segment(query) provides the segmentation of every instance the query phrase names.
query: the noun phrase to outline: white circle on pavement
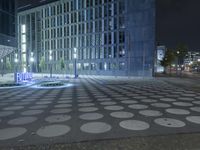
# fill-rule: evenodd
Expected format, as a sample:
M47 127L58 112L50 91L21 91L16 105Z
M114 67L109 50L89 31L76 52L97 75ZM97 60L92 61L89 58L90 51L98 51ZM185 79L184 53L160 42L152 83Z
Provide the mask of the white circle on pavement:
M19 117L21 118L16 118L9 121L8 120L8 124L13 125L23 125L31 123L37 120L37 118L35 117Z
M50 111L51 113L58 114L68 113L72 111L72 109L67 108L65 109L54 109Z
M140 111L139 112L139 113L145 116L154 117L162 116L162 113L160 111L152 110L142 110Z
M28 110L21 113L23 115L37 115L43 113L43 110Z
M121 103L128 104L132 104L139 103L137 101L133 100L123 100L125 101L121 101Z
M135 104L127 106L132 109L139 109L137 110L142 109L147 109L149 107L146 105L138 104Z
M111 98L102 98L100 99L96 99L99 101L111 101Z
M200 116L188 116L187 118L186 116L186 120L187 120L193 123L200 124Z
M179 106L187 107L188 106L193 106L193 104L192 103L184 102L173 102L174 105Z
M183 109L169 108L170 109L166 109L166 112L173 114L180 115L187 115L191 113L187 110Z
M195 94L181 94L182 96L191 97L195 97L197 95Z
M186 124L182 121L176 119L168 118L157 118L159 119L155 119L154 122L159 125L167 127L177 128L184 127Z
M134 114L129 112L120 111L118 112L113 112L110 114L112 117L119 118L131 118L135 115Z
M72 103L72 100L61 100L56 103L63 104L68 103Z
M136 96L132 98L139 99L146 99L148 97L144 96Z
M24 134L27 130L25 128L19 127L12 127L14 128L10 128L0 129L0 140L6 140L18 137Z
M70 104L59 104L54 106L55 108L59 108L72 107L72 105Z
M104 109L109 110L120 110L124 109L124 107L115 105L111 105L113 106L105 106Z
M88 107L96 105L93 103L80 103L82 104L78 104L78 106L83 107Z
M192 103L200 105L200 101L193 101Z
M162 98L159 100L168 102L172 102L176 101L176 99L170 98Z
M36 104L40 105L51 104L53 102L49 101L38 101L40 102L36 102Z
M87 123L83 125L82 125L80 129L81 129L81 131L88 133L96 134L103 133L110 131L112 127L108 124L103 122L90 122L92 123Z
M14 114L14 111L0 111L0 117L4 117Z
M69 126L63 125L48 125L50 126L46 126L39 128L41 129L38 129L36 133L38 133L36 134L42 137L47 137L47 138L51 137L55 137L67 134L70 130L71 130Z
M193 111L198 112L200 112L200 107L191 107L190 109Z
M83 103L88 102L92 102L92 100L88 99L80 99L82 100L78 100L78 102Z
M114 105L118 103L110 101L109 101L107 102L102 102L99 104L104 105Z
M82 108L77 109L81 112L90 112L97 111L99 109L95 107L84 107Z
M15 110L19 110L25 108L22 106L9 106L11 107L7 107L2 110L12 110L10 111Z
M120 122L120 126L125 129L139 131L141 130L145 130L149 128L151 126L149 124L143 121L135 120L127 120Z
M151 99L145 99L141 100L142 102L149 103L153 103L157 102L157 100Z
M163 98L165 96L156 95L154 95L149 97L153 98Z
M41 109L49 107L46 105L38 105L29 107L31 109Z
M70 120L71 118L71 116L63 114L64 115L54 115L46 117L45 120L46 121L50 123L64 122Z
M170 104L162 103L154 103L150 105L153 105L151 106L162 108L167 108L172 106Z
M103 115L98 113L87 113L80 115L79 118L85 120L97 120L103 118Z

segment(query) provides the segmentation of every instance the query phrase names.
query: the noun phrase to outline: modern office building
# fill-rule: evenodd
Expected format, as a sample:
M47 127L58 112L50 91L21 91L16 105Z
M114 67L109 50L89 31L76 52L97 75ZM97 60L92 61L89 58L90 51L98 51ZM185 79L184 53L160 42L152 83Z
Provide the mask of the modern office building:
M60 0L51 3L18 12L18 48L23 72L30 70L31 65L34 72L49 72L50 68L53 67L53 73L57 73L61 72L61 60L64 60L65 66L65 72L68 74L72 74L75 66L75 58L78 74L85 75L104 75L135 76L152 76L154 66L155 42L155 0ZM46 61L44 67L39 65L42 60Z
M0 66L1 74L3 71L4 73L7 68L6 69L6 64L13 64L13 52L16 50L17 44L15 36L15 13L15 0L0 0Z

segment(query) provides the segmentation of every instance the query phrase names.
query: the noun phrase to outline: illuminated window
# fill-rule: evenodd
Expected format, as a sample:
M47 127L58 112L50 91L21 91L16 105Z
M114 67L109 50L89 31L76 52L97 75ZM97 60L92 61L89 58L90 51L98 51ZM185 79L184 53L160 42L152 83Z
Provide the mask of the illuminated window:
M21 48L22 52L22 53L26 52L26 44L22 44Z
M22 35L22 40L21 38L22 42L22 43L26 43L26 35Z
M24 24L22 25L21 26L21 31L22 35L24 33L26 33L26 25Z

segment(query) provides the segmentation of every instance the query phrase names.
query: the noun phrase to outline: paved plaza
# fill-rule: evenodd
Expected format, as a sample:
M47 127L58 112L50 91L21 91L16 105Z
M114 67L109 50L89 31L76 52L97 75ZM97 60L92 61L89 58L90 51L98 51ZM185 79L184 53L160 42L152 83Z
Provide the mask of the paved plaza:
M160 80L152 79L135 79L121 78L93 77L90 76L77 79L70 79L71 86L66 88L54 89L39 89L31 87L25 87L9 89L0 89L0 147L24 146L29 145L36 145L54 143L69 143L100 140L115 139L121 139L131 137L142 137L158 135L170 135L182 133L195 133L200 132L200 93L179 87L179 88Z

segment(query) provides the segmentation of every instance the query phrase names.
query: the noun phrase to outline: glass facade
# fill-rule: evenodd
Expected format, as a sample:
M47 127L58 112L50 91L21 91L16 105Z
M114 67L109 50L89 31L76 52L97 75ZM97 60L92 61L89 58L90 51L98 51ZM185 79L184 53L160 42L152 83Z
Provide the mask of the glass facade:
M129 37L127 39L127 23L126 19L127 9L127 0L63 0L21 12L18 15L19 33L23 33L26 29L26 34L19 34L19 48L23 54L23 42L26 41L27 50L26 57L29 58L32 51L36 60L34 67L36 72L41 71L38 64L43 56L45 58L46 64L44 71L48 71L50 67L52 63L55 74L60 72L60 60L64 59L66 66L66 73L73 74L73 69L74 61L73 57L74 49L77 49L77 53L78 73L81 74L108 75L127 75L128 63L127 65L128 52L127 54L128 47L127 45ZM52 60L49 59L51 50ZM26 25L25 29L22 29L23 25ZM30 65L28 61L26 65Z

